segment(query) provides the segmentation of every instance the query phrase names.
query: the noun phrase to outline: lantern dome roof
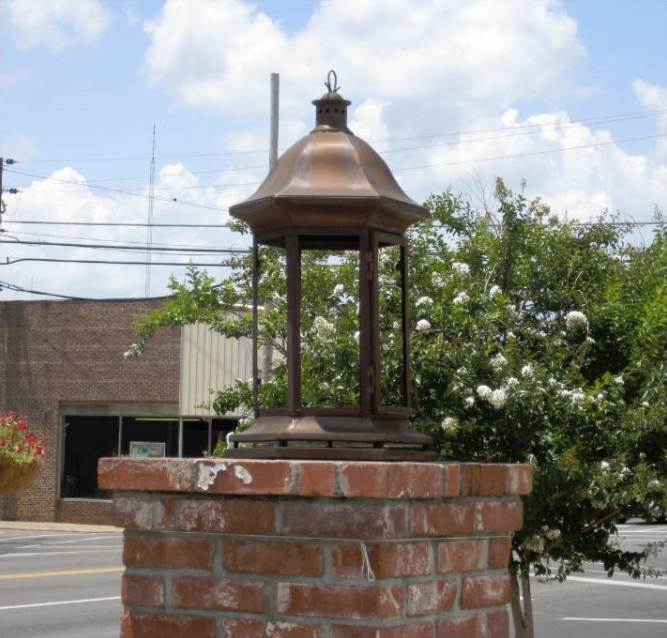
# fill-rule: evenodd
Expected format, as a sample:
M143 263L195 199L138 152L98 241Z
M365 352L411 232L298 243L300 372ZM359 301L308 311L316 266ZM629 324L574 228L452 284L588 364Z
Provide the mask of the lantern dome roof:
M246 200L230 208L230 214L247 222L254 232L275 231L290 228L369 228L402 234L409 225L428 217L428 211L405 194L395 179L386 163L370 145L352 133L347 126L347 108L351 103L340 95L337 88L327 83L328 92L313 102L316 108L316 125L313 130L290 147L279 159L255 193Z

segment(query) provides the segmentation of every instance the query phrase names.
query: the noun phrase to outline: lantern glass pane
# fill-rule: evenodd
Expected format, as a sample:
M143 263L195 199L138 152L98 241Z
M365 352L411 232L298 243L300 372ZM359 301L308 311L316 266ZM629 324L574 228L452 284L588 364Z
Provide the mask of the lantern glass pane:
M287 318L287 281L286 252L284 248L278 247L258 246L259 267L258 272L258 293L257 360L259 384L259 409L283 408L287 407L287 375L286 352Z
M301 403L303 407L322 408L360 408L360 375L359 261L358 238L346 238L346 248L356 244L357 250L342 249L334 250L301 250Z
M378 319L380 362L380 389L381 405L388 407L402 407L407 405L405 375L405 338L403 273L405 265L403 247L396 245L380 245L378 249Z

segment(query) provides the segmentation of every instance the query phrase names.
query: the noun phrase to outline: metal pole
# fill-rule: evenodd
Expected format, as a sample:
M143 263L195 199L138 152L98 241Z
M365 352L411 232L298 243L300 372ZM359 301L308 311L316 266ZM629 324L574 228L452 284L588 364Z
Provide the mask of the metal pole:
M272 170L277 161L278 153L279 119L279 73L272 73L270 77L270 133L269 156L269 170ZM272 345L268 344L262 347L261 366L261 378L264 382L270 379L272 375L272 366L273 350ZM264 312L270 312L272 305L270 300L265 300Z
M269 169L271 170L277 161L278 151L279 121L279 74L273 72L270 77L271 82L270 123L270 136L269 159Z

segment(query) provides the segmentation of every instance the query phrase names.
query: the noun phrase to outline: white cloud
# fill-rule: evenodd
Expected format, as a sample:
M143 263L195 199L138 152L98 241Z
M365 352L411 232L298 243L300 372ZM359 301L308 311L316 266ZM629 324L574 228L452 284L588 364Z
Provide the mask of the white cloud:
M663 111L658 117L658 134L667 135L667 87L662 87L651 84L639 78L634 80L633 84L633 88L641 104L649 111ZM667 137L658 138L656 143L655 154L656 159L663 161L667 160Z
M336 68L346 97L355 91L380 101L391 101L399 115L405 100L426 99L430 109L450 111L473 104L483 110L509 104L512 100L563 93L572 87L572 69L584 60L584 50L576 35L576 24L554 0L476 0L427 1L395 0L388 2L322 2L305 28L290 37L273 20L250 5L236 0L168 0L158 18L144 27L152 40L145 58L145 69L150 85L166 89L182 105L239 114L263 112L268 101L268 79L271 72L282 72L283 106L303 116L305 104L314 97L312 88L321 86L327 69Z
M383 109L387 106L387 102L383 102L375 99L367 99L353 111L353 116L349 126L358 136L367 141L374 140L383 140L389 138L389 130L382 117Z
M111 18L110 12L105 8L100 0L9 0L6 4L8 12L9 32L16 45L24 50L40 46L44 46L52 52L57 53L74 44L92 42L98 39L109 25Z
M246 132L229 135L225 141L238 150L266 148L266 132L257 133L257 114L268 118L270 72L281 72L281 123L300 121L306 124L281 129L281 147L311 128L314 116L310 101L324 91L322 83L329 68L336 68L343 96L353 101L350 128L365 140L397 139L393 142L375 144L406 191L417 200L451 185L456 190L469 190L471 181L491 186L498 174L516 188L525 177L533 193L543 195L557 212L585 218L606 209L627 211L648 219L654 203L667 200L665 155L660 145L653 156L634 155L615 143L611 133L601 128L573 124L565 111L519 115L513 104L583 95L592 88L576 81L588 55L577 35L577 24L556 0L451 0L371 2L328 1L318 4L305 28L291 35L252 5L234 0L168 0L156 19L144 27L152 40L143 66L150 85L168 91L177 103L196 109L208 109L233 115ZM633 88L646 109L664 108L665 90L637 79ZM453 132L497 129L471 136Z
M103 250L69 246L38 246L3 244L2 254L11 261L32 258L125 261L145 261L146 227L25 225L12 223L14 218L53 222L77 222L147 223L149 199L118 193L96 192L80 172L68 166L52 173L48 179L36 180L21 189L17 209L11 205L3 218L4 238L10 240L73 244L103 244L110 248L116 246L136 246L139 250ZM93 298L143 297L145 288L145 267L109 264L18 261L1 267L0 279L26 289ZM253 186L232 188L199 186L199 179L181 163L162 167L156 180L153 222L157 224L224 224L228 219L225 209L249 195ZM248 240L234 235L227 229L167 228L156 226L152 232L152 261L210 263L220 263L226 256L218 254L159 252L161 246L219 248L233 245L243 247ZM153 266L151 276L151 295L166 295L169 276L173 274L183 281L185 268L176 266ZM149 189L144 185L136 188L123 185L123 189L146 195ZM224 276L222 267L207 267L210 274L216 277ZM5 291L2 298L20 298L28 295ZM168 201L175 196L178 202Z

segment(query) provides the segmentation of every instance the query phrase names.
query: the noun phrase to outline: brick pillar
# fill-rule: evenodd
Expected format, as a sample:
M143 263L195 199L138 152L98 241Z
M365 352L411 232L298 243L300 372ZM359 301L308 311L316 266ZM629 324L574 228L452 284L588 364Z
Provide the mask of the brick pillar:
M531 466L442 463L387 463L324 461L175 459L101 459L99 470L100 489L114 490L116 524L125 528L121 637L258 638L404 638L507 637L509 584L506 568L510 553L509 533L522 527L523 508L520 496L531 492Z

